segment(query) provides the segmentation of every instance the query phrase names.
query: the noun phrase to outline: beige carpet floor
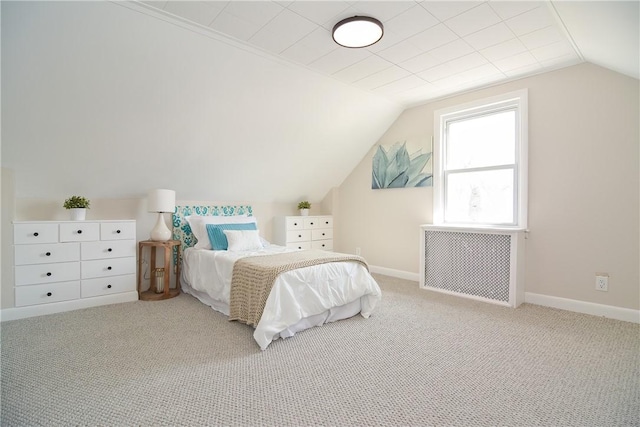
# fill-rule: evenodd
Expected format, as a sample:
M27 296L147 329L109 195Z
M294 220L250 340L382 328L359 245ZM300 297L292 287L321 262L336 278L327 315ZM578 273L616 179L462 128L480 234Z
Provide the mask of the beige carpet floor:
M640 426L640 325L525 304L516 310L418 289L417 283L376 275L384 294L378 310L369 320L358 317L307 330L291 338L276 341L263 353L252 339L252 328L232 322L186 294L167 301L127 303L1 323L1 426L131 426L135 425L200 426L208 425L243 426L377 426L424 425L447 426Z

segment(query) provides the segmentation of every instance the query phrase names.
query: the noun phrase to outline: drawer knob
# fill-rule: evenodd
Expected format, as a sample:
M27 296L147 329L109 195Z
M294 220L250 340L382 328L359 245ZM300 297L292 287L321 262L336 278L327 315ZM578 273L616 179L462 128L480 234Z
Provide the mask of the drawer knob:
M51 256L51 252L46 252L45 256L46 255L47 256Z
M119 230L116 230L116 233L119 234L121 233L121 230L117 229Z
M298 222L294 223L294 227L295 226L299 225L296 223ZM36 233L36 235L37 235L37 234Z
M309 224L314 225L314 223L312 222Z
M325 247L325 244L322 244L322 247Z
M51 272L47 272L46 274L47 276L51 276L53 274Z
M324 223L328 225L329 223L329 221L327 221Z
M297 236L300 238L303 236L299 235Z
M107 270L112 270L112 268L113 267L109 266L108 265Z
M80 229L78 230L77 231L78 234L82 234L82 230Z
M322 236L325 236L325 233L322 233Z
M38 237L39 235L39 233L38 232L34 232L33 235L34 237Z
M48 291L47 296L52 296L52 294L53 293L49 292Z
M107 250L108 252L112 252L112 248L108 248Z
M108 285L107 286L108 289L112 288L112 285L110 284Z
M299 245L298 249L302 249Z

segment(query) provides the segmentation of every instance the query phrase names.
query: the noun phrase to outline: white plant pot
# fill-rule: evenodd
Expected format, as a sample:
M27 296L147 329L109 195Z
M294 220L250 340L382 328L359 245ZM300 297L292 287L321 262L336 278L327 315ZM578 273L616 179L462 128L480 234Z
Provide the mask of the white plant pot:
M300 209L300 215L303 216L308 216L309 212L309 209Z
M72 222L73 221L80 221L85 220L86 216L86 208L72 208L70 209L69 209Z

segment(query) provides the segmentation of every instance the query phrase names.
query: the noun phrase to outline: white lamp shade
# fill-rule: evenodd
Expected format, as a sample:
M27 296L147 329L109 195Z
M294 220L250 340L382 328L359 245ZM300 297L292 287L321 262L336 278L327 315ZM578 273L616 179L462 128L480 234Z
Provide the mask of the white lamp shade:
M175 208L175 191L171 190L163 189L157 189L149 192L148 197L148 212L174 212Z

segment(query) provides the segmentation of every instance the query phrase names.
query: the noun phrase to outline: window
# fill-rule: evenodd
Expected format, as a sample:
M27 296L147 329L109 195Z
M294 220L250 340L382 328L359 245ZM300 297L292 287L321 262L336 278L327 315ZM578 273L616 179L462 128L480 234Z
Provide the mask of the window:
M434 223L452 225L517 227L526 228L527 196L527 91L523 90L501 96L435 112L436 134L434 148Z

